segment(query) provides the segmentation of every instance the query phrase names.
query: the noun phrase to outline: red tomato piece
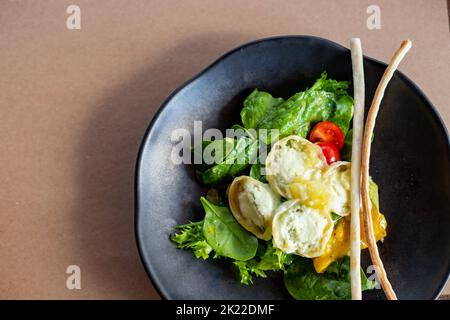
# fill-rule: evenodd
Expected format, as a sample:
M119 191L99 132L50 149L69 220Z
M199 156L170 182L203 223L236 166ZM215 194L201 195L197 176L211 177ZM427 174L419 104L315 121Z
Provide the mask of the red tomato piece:
M316 124L313 128L310 133L309 140L314 143L317 142L322 142L331 143L335 145L339 151L342 149L344 144L344 135L341 129L335 123L328 121L324 121Z
M327 142L317 142L316 144L321 148L324 155L328 164L330 164L337 161L340 161L340 155L339 151L335 145L331 143Z

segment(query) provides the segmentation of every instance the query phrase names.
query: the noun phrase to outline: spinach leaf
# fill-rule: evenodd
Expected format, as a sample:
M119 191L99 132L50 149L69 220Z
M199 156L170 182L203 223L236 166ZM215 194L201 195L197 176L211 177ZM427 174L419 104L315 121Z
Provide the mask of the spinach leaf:
M230 180L244 171L257 155L258 147L257 140L246 137L242 137L235 140L231 151L227 153L225 157L219 161L214 165L205 167L204 165L197 166L197 176L201 183L208 186L213 186L222 185ZM229 139L219 140L219 143L227 144Z
M236 221L227 207L223 206L217 206L211 203L205 198L201 196L200 200L205 211L205 216L203 226L203 233L206 240L216 253L218 255L244 261L252 258L255 256L258 246L258 239L252 235L240 226L240 224Z
M315 273L310 261L304 258L299 258L294 263L286 272L284 279L285 285L289 293L297 300L337 300L346 299L350 290L350 284L346 281L342 281L338 279L332 278L324 274L319 274Z
M285 270L285 267L291 264L294 260L294 256L290 254L286 254L280 250L273 247L272 241L267 241L264 249L263 247L264 252L250 260L246 261L234 261L233 264L238 267L240 278L240 283L248 285L253 283L253 276L261 277L266 278L267 276L266 271L274 271Z
M197 259L198 258L203 258L204 260L208 259L210 253L213 249L207 242L203 234L203 225L204 221L203 221L188 223L190 224L181 225L176 227L180 232L177 234L171 236L170 240L176 243L177 248L181 248L185 249L188 248L192 249Z
M243 124L245 128L257 128L258 124L267 113L273 108L280 104L284 100L281 98L274 98L271 94L255 89L245 100L243 104L244 106L240 113L241 119Z
M331 264L323 274L316 273L310 259L302 258L298 258L288 269L285 273L284 283L289 293L297 300L346 300L351 299L350 270L350 258L347 256ZM375 288L376 283L367 279L367 278L361 269L361 282L363 291Z
M207 170L216 164L221 162L235 149L236 139L224 138L226 139L210 141L212 140L204 140L200 143L192 148L192 151L197 172L203 172ZM202 162L198 163L199 159Z
M284 102L282 98L275 98L266 92L255 90L248 96L241 111L241 117L244 127L235 124L232 129L242 129L243 136L232 139L228 138L217 141L204 141L200 147L200 151L195 148L194 153L199 153L205 148L217 148L220 152L215 157L215 165L205 164L197 165L197 175L201 183L208 186L217 186L224 185L236 176L243 172L257 155L260 141L269 144L278 138L282 138L291 134L295 134L306 137L312 125L320 121L329 120L335 122L346 134L348 130L353 113L353 101L346 91L348 87L349 82L328 79L325 71L311 88L303 92L297 93ZM258 136L250 133L250 129L268 129L267 137ZM272 129L278 130L277 136L272 136Z
M350 256L346 256L330 265L325 272L325 273L333 275L341 279L343 279L349 282L351 281L350 276ZM361 267L360 271L361 273L361 286L363 291L374 289L376 285L375 281L368 280L364 272Z
M242 152L237 151L235 160L229 170L228 175L232 179L240 174L253 162L254 162L258 152L258 140L254 140L246 138L241 138L240 140L246 139L247 141L245 142L246 146L244 151Z

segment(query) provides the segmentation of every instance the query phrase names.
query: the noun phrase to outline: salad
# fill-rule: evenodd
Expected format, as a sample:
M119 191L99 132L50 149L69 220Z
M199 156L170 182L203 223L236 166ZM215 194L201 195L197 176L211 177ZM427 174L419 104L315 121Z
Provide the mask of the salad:
M297 93L286 100L256 89L243 101L243 107L240 113L242 123L233 126L242 135L221 140L206 140L193 148L193 153L201 153L208 148L223 151L215 154L215 163L199 163L195 167L199 183L210 188L206 195L200 198L204 211L203 220L176 226L176 232L169 238L178 248L191 250L197 259L225 259L236 270L237 280L244 285L251 285L258 277L265 278L276 272L284 273L284 285L294 299L352 299L349 254L350 249L351 183L351 173L353 98L348 94L349 82L329 79L325 71L308 89ZM377 184L370 179L369 186L373 231L376 241L381 241L387 236L387 222L380 210ZM361 290L375 289L376 282L368 279L361 268ZM360 243L361 249L368 248L363 224L361 225ZM267 150L267 154L261 157L261 149ZM268 134L260 134L262 128Z

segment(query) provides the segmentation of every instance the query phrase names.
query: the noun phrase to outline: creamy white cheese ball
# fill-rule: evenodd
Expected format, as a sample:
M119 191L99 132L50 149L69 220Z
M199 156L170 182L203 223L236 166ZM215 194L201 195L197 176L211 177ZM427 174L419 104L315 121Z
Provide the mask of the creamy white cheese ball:
M316 181L321 179L322 173L327 164L320 147L301 137L293 135L285 138L274 144L266 159L266 167L267 179L272 189L276 191L285 198L289 199L293 198L290 188L290 184L295 183L303 183L309 181Z
M333 228L333 222L330 214L324 212L304 205L297 200L290 200L282 204L276 211L272 224L273 242L274 246L286 253L294 253L301 256L309 258L317 257L323 254L325 247L331 236Z

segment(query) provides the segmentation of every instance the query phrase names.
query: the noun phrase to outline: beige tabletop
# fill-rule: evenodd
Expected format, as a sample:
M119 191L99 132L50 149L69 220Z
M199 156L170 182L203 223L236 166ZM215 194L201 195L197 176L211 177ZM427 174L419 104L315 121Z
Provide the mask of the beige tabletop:
M321 36L348 46L349 37L361 37L365 54L386 62L403 38L411 38L414 47L400 68L422 88L436 106L446 123L450 124L450 63L449 27L446 0L345 0L337 1L206 0L202 1L148 0L5 0L0 2L0 182L0 299L29 299L158 298L139 260L133 233L134 204L133 199L134 167L140 141L149 122L163 100L171 91L230 49L248 41L264 37L287 34L301 34ZM69 4L77 4L81 10L81 29L69 30L66 25ZM372 30L367 27L367 7L376 3L381 10L381 28ZM66 269L72 265L79 266L81 273L81 289L68 290Z

